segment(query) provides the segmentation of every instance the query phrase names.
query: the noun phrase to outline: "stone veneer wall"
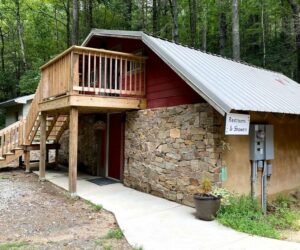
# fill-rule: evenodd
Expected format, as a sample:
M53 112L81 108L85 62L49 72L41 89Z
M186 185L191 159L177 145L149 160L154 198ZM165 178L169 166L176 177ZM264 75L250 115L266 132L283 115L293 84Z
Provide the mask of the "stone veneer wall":
M125 151L124 184L130 187L164 198L191 206L193 206L192 195L201 187L201 181L204 177L208 177L213 181L214 185L222 185L219 181L219 175L222 164L221 130L222 118L209 104L201 103L202 104L183 105L175 107L152 109L130 112L127 113L127 117L125 129Z
M79 118L78 131L79 129L78 138L78 170L93 175L97 175L97 169L99 165L99 156L100 152L99 150L100 138L96 134L96 130L95 126L101 121L103 120L103 116L95 114L91 114L87 115L80 115ZM63 165L68 166L69 154L69 130L66 130L63 134L59 142L61 145L59 152L58 158L58 162Z

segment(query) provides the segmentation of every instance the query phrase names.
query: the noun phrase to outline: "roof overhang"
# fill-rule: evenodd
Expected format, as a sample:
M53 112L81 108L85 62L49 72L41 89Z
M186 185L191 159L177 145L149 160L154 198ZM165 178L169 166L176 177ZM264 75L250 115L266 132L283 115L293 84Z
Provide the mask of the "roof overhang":
M11 106L20 105L26 104L26 103L34 98L34 94L30 95L25 96L12 99L8 100L4 102L0 103L0 108L11 107Z
M93 37L108 37L140 40L154 52L196 92L223 116L227 113L240 111L245 112L254 112L277 113L300 115L300 85L291 79L277 72L273 72L243 63L238 62L218 56L192 49L151 36L139 31L108 30L100 29L93 29L81 45L86 46ZM185 56L186 52L186 61L183 61L179 56ZM209 65L208 72L206 69L207 63ZM219 88L223 83L225 87ZM231 74L237 71L239 74ZM188 57L189 54L194 58ZM194 67L192 71L190 66Z

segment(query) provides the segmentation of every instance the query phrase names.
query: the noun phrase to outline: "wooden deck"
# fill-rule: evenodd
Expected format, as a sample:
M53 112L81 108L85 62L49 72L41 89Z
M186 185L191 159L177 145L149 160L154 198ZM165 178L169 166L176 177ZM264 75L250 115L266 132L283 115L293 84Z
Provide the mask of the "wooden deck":
M69 128L69 190L72 195L76 193L78 137L78 125L79 113L109 112L122 112L128 110L146 109L147 105L145 97L146 91L145 64L146 58L136 55L105 50L73 46L56 57L41 67L41 79L37 89L28 114L26 118L0 131L0 167L23 155L26 166L26 171L30 171L29 165L30 159L30 150L40 149L40 155L39 176L42 181L45 177L45 172L47 153L52 144L56 150L56 159L59 140L65 130Z

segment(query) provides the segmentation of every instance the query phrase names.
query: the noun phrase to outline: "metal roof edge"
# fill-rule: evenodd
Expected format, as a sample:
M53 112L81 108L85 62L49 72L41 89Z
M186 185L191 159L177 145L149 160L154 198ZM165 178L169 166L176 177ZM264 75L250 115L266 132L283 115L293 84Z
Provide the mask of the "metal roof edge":
M142 38L143 32L141 31L136 31L120 30L116 30L98 29L92 29L88 36L86 38L83 42L81 46L86 46L86 45L90 40L93 36L99 36L123 38L136 39L141 40Z
M206 88L201 84L203 89L201 89L193 84L193 77L191 76L177 65L174 63L172 64L171 60L168 56L168 55L163 52L156 44L152 43L147 34L143 33L142 37L142 41L153 51L173 70L195 91L214 108L223 116L227 113L231 113L229 112L233 109L230 107L220 99L218 101L213 99L211 96L212 95L211 91ZM211 95L207 94L208 91Z
M0 103L0 108L1 106L4 107L11 106L15 104L26 104L28 101L33 99L34 98L34 94L30 94L32 95L28 95L21 97L14 98Z

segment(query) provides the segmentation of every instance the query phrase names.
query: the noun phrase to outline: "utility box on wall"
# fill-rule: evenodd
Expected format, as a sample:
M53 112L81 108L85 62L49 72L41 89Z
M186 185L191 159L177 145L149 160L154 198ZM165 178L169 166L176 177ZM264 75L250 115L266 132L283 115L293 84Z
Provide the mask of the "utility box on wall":
M273 125L257 124L251 124L250 127L250 160L256 161L265 160L273 160L274 158L274 150L273 129Z

